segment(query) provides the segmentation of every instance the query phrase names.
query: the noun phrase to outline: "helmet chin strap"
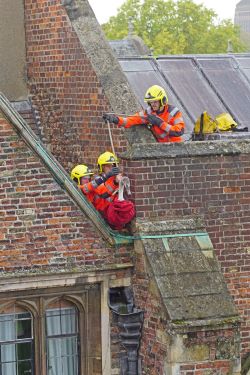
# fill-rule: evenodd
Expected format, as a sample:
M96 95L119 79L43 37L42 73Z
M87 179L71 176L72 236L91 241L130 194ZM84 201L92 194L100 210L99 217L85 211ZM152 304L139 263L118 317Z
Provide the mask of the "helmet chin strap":
M163 113L164 109L164 106L162 106L159 108L160 109L155 112L158 114L159 114Z

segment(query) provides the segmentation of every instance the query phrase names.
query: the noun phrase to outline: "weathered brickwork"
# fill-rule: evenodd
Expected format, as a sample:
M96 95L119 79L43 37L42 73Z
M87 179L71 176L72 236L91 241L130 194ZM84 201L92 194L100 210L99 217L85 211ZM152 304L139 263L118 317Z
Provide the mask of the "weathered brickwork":
M206 228L212 241L229 289L234 298L237 307L242 317L241 337L242 355L250 351L249 316L249 298L250 236L250 160L248 154L221 156L184 157L156 160L133 161L127 162L137 210L137 216L144 219L167 218L191 216L196 216L205 218Z
M239 343L235 341L234 333L230 330L221 330L217 331L213 331L190 333L184 341L187 345L187 348L196 347L196 357L199 352L204 354L204 351L207 356L207 360L205 363L199 362L198 357L194 364L184 364L180 366L180 374L183 375L190 374L194 375L211 374L229 374L233 372L232 362L230 362L229 357L231 353L232 357L234 352L235 354L235 349Z
M143 374L146 375L151 374L155 375L159 374L163 374L164 366L164 360L167 357L170 344L170 337L167 333L167 316L166 312L162 307L161 299L154 280L153 279L146 259L142 248L138 247L137 250L135 260L135 273L133 283L136 305L141 309L145 311L141 345L140 350L140 355L142 362Z
M112 270L112 280L131 277L131 269L116 271L119 266L134 263L133 287L136 306L145 312L140 354L143 375L167 375L176 362L178 375L223 375L232 373L232 363L237 353L237 344L234 330L225 324L225 329L203 327L180 335L179 339L186 356L172 357L172 352L177 335L169 325L169 321L143 249L133 252L132 246L109 247L87 217L80 211L56 182L37 157L33 154L5 120L0 120L0 217L1 221L0 246L0 270L3 275L17 275L23 272L37 274L47 271ZM249 288L250 254L250 200L249 195L250 168L249 155L243 154L235 155L183 157L143 160L143 153L141 161L122 161L132 182L132 198L135 202L138 219L155 219L180 218L192 216L203 217L229 288L242 318L241 333L241 352L243 358L250 350ZM109 102L104 94L102 85L74 31L64 8L59 0L25 0L25 20L27 59L27 75L31 101L36 119L36 125L29 111L24 115L33 128L68 172L74 164L87 163L94 167L98 155L111 147L107 126L102 119L102 112L111 111ZM120 374L120 356L124 349L120 344L118 329L114 321L111 325L111 361L112 375ZM112 124L112 133L116 151L119 155L129 147L122 131Z
M43 141L50 146L52 152L67 170L77 163L89 163L95 166L98 155L107 149L111 151L111 146L107 126L102 119L102 114L111 110L97 77L68 19L65 9L58 0L50 1L46 0L36 1L27 0L25 4L26 26L27 62L28 80L33 105L40 118ZM127 143L121 132L113 125L113 132L114 144L118 153L125 149Z
M197 365L192 365L190 364L181 366L180 373L180 375L227 375L232 373L229 361L213 361L215 362L199 363L195 364Z
M1 203L0 208L1 225L0 244L1 253L0 260L1 272L25 271L31 271L35 269L71 269L77 267L109 268L118 263L125 263L130 262L130 252L129 247L111 248L102 239L96 229L79 209L74 205L66 194L54 180L38 158L33 154L5 120L0 120L0 171L1 175L0 198Z
M164 363L167 359L170 345L170 337L167 331L167 320L166 313L162 306L162 302L158 291L149 269L145 264L146 260L142 252L136 254L135 259L135 271L133 279L133 289L136 307L140 309L144 310L144 318L141 342L139 353L143 375L160 375L164 374ZM114 374L120 374L120 367L121 359L125 350L121 343L121 341L117 324L117 318L113 315L111 315L112 326L111 327L111 344L112 368Z

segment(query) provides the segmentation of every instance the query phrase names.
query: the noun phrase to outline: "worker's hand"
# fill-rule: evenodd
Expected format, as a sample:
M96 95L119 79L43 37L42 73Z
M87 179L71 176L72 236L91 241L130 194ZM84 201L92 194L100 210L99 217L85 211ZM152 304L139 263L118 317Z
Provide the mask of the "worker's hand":
M163 122L164 122L161 118L157 116L152 114L148 114L147 117L148 120L150 124L155 125L159 127L160 127Z
M103 118L106 124L108 122L112 123L117 124L119 123L119 120L117 116L113 114L103 114Z
M112 169L105 175L107 179L113 176L117 176L120 172L119 168L117 167L112 167Z

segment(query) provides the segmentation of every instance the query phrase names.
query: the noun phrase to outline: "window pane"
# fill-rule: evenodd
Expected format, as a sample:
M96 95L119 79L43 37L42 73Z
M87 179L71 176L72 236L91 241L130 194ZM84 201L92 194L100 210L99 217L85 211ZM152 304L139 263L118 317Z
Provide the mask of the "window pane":
M0 357L1 361L0 366L0 375L24 375L33 374L32 365L33 346L32 333L32 315L28 312L20 312L22 313L4 314L0 315L0 333L2 342L0 346ZM7 343L7 341L11 341L11 343Z
M61 339L49 339L48 342L48 357L51 358L56 357L60 357L61 355Z
M16 360L15 348L15 344L7 344L5 345L1 345L1 362L11 362Z
M68 338L63 338L61 341L61 348L62 356L73 356L77 354L77 337L72 337Z
M74 309L70 309L70 313L64 314L61 317L62 334L76 333L76 313Z
M27 342L29 343L18 343L17 346L17 357L18 361L25 360L29 359L30 360L32 356L32 346L31 342Z
M49 344L48 373L52 375L78 375L78 365L77 344L77 339L71 340L50 339Z
M77 309L73 307L65 307L61 308L57 308L46 310L46 320L47 342L47 366L48 375L79 375L78 354L78 336L77 327L78 329L77 320L78 316L77 313Z
M64 375L62 369L62 363L60 358L52 358L48 360L48 375ZM72 375L74 375L73 373Z
M16 314L16 320L26 319L30 319L31 318L31 314L28 312L23 312L25 313L20 313Z
M69 375L73 374L74 375L78 374L78 356L73 356L75 357L66 357L62 358L62 370L63 370L62 374L65 375Z
M15 340L15 325L14 316L13 314L7 315L0 315L0 341L8 341Z
M32 374L31 362L29 361L21 361L23 362L18 362L18 375L24 375L28 374L26 375ZM8 374L11 375L13 374Z
M66 309L58 309L50 310L46 311L46 320L47 336L61 335L64 334L76 333L76 310L73 308L68 308Z
M2 375L16 375L16 364L14 363L5 363L1 365Z
M49 346L48 353L48 366L49 374L58 375L78 375L78 366L77 343L77 338L68 338L66 339L49 339L48 348Z
M32 337L31 326L31 321L30 319L28 320L18 320L16 323L16 335L17 339L31 338Z
M72 356L77 354L77 337L71 337L67 338L63 338L49 339L48 342L48 354L49 358L55 357Z

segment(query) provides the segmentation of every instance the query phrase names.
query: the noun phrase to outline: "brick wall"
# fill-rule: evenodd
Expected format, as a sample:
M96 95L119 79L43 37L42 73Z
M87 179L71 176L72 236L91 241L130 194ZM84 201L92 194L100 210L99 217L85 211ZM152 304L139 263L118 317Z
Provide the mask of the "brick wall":
M188 349L192 346L196 347L195 346L201 350L207 347L207 361L200 362L198 358L192 363L188 363L180 365L180 375L194 375L217 374L224 375L228 374L233 373L233 369L232 362L229 357L229 353L231 353L232 357L238 344L235 339L233 330L227 329L229 330L205 331L200 331L193 333L188 334L186 339L184 341L185 344L185 341Z
M239 155L166 158L136 161L129 161L124 164L131 179L138 217L142 219L157 219L170 217L203 216L205 221L228 285L243 320L241 331L242 355L250 351L249 308L249 211L249 186L250 176L249 155ZM33 106L40 118L42 139L50 148L52 152L68 171L75 163L88 163L93 166L99 153L111 149L107 128L100 115L111 109L102 87L69 21L65 11L58 0L25 0L25 9L28 82ZM27 149L5 122L1 121L1 160L6 160L0 167L4 180L0 187L1 210L0 215L4 220L0 243L1 251L0 266L2 271L59 268L78 266L100 267L130 261L129 248L110 249L100 238L95 229L55 182L37 159ZM136 271L133 282L137 306L146 310L141 352L143 363L143 374L162 374L164 359L168 357L169 337L161 333L166 331L167 319L166 312L162 311L161 301L144 263L143 254L136 254ZM220 374L229 373L229 361L211 355L205 363L182 364L181 374L190 375ZM126 149L128 145L121 130L113 127L114 144L118 154ZM117 369L117 349L113 348L113 367ZM218 332L216 338L227 334ZM204 342L208 339L201 336L200 340ZM211 339L211 354L213 344Z
M94 166L99 154L111 148L108 132L102 118L103 113L111 110L102 88L92 67L68 19L65 9L58 0L45 0L39 1L25 0L27 61L28 81L33 105L40 117L43 139L50 147L52 152L68 171L74 164L87 162ZM117 154L126 148L127 143L121 132L113 126L114 143Z
M85 269L87 267L95 269L116 266L120 263L126 263L130 261L130 247L111 248L102 239L96 229L85 216L73 203L66 194L53 179L41 162L28 148L4 119L0 119L0 172L1 176L0 193L0 215L1 221L0 248L1 252L0 259L0 268L1 272L30 271L37 269L71 269L79 267Z
M164 360L168 357L168 353L170 345L170 338L167 332L167 315L165 310L163 307L160 295L151 272L142 247L138 245L136 248L135 259L135 272L133 280L133 286L136 306L144 311L144 319L140 351L140 357L142 361L143 375L162 375L164 368Z
M138 161L127 161L127 168L130 177L137 210L137 217L145 220L175 218L189 216L196 216L204 218L207 230L212 241L229 289L234 299L242 318L241 337L242 355L250 351L250 334L249 301L250 239L250 161L249 154L241 154L239 155L218 155L190 157L164 158Z
M169 324L169 318L166 310L162 305L161 297L144 253L143 247L138 244L136 247L135 266L135 272L133 280L133 284L136 306L145 311L144 320L140 350L140 357L142 361L142 375L159 375L172 374L185 375L240 374L237 372L239 364L237 360L240 346L240 337L239 326L236 324L233 328L226 325L222 328L213 326L201 328L197 327L181 328L180 331Z
M190 364L189 364L181 366L180 371L180 375L227 375L231 373L230 361L214 361L216 362L198 363L194 365Z

